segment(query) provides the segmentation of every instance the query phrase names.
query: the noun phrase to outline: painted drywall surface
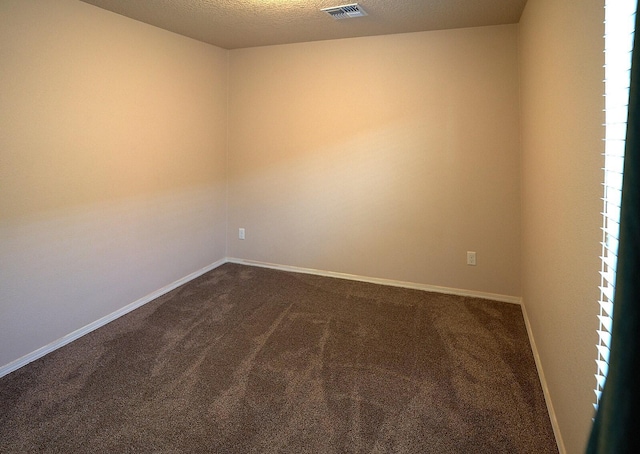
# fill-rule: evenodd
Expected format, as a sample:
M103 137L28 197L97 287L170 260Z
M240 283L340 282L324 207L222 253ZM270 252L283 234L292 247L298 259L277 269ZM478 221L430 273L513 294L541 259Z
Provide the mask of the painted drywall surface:
M593 414L596 330L597 326L600 240L603 150L603 33L604 6L602 0L573 0L560 2L553 0L529 0L519 26L522 101L523 249L523 297L563 439L568 453L583 453Z
M228 256L246 259L509 295L520 296L519 133L517 67L517 29L514 25L371 37L236 50L230 51L229 150L229 213ZM477 251L478 266L466 266L467 250ZM246 228L246 240L238 240L239 227Z
M227 51L142 24L78 1L7 0L0 3L0 93L0 240L0 365L6 364L225 256L226 203L225 172L226 148Z

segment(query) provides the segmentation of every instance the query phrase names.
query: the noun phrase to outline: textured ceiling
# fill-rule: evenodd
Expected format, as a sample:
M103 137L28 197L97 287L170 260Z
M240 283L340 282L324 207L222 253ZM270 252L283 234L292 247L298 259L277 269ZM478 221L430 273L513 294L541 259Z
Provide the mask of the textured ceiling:
M81 0L88 3L155 26L224 48L229 49L352 37L504 24L518 23L527 0L362 0L358 2L369 16L351 19L336 20L319 9L353 2L353 0Z

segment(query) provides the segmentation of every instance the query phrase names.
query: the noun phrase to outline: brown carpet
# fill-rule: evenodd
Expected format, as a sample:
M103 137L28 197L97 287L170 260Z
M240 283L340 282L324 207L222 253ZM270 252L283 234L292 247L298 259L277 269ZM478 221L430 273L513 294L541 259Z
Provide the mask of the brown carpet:
M263 453L557 453L555 443L520 308L516 305L231 264L226 264L92 333L0 379L0 453L52 452Z

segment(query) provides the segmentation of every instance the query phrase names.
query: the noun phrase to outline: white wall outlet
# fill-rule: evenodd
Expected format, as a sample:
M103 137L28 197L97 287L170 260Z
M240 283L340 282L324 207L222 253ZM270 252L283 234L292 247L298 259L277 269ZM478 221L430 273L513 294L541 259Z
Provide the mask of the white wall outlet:
M472 251L467 251L467 265L474 266L476 266L476 252Z
M241 240L244 240L245 238L245 229L243 228L239 228L238 238Z

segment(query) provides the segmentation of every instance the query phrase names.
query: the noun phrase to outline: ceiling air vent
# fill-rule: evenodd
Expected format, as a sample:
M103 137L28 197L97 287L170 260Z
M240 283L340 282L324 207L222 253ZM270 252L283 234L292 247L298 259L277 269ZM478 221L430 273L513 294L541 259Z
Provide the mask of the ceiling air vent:
M331 16L335 19L346 19L360 17L368 15L363 8L356 3L352 4L326 8L320 10L325 12Z

